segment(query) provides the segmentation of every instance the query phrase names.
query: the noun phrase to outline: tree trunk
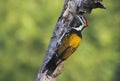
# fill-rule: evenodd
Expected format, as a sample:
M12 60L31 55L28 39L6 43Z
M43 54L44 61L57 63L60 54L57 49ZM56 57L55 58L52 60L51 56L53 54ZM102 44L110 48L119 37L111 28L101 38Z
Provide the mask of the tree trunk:
M47 49L46 55L44 59L43 63L39 71L37 76L36 81L56 81L56 79L58 76L62 71L63 65L64 65L64 61L62 61L58 66L57 65L55 71L51 74L53 75L48 75L47 72L47 70L50 68L46 69L45 67L47 63L48 63L55 53L56 49L57 49L59 44L60 44L60 40L63 34L70 29L70 24L74 18L75 15L83 15L87 13L89 13L93 10L91 9L97 8L101 8L105 9L105 7L102 2L102 0L65 0L62 12L61 13L60 17L59 17L54 30L53 35L52 34L51 40L49 44L48 51Z

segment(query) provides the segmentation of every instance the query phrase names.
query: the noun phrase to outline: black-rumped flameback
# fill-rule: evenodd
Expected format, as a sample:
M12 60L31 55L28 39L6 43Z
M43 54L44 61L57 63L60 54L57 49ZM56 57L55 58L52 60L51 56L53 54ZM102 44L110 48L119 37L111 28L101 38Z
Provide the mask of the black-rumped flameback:
M85 17L80 15L77 15L73 20L71 24L71 29L63 35L62 40L61 38L60 44L55 52L55 53L52 57L50 61L46 64L45 68L48 70L47 73L49 75L51 75L55 70L58 65L63 61L64 61L69 58L78 47L80 44L82 39L82 35L81 33L84 28L88 26L87 21Z

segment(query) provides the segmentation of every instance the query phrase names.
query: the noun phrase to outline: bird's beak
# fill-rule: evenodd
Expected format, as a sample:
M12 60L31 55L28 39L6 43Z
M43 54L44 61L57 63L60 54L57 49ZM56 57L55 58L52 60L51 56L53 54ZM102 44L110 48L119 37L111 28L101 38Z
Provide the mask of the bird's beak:
M95 2L96 7L99 8L106 9L106 7L101 1L99 2Z

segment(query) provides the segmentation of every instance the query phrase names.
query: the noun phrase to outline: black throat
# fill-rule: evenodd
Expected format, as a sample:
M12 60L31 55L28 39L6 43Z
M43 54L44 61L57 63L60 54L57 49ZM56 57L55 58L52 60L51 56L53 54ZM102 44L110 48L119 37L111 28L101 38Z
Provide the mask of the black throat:
M71 29L70 33L72 34L76 34L80 37L82 38L82 36L81 31L79 31L75 29Z

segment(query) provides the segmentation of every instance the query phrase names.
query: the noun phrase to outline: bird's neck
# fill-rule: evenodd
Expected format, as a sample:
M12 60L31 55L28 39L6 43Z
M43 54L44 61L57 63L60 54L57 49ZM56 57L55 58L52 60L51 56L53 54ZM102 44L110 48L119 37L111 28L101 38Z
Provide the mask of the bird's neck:
M71 34L76 34L80 37L82 37L81 30L79 30L79 31L75 29L71 29L70 33L71 31Z

